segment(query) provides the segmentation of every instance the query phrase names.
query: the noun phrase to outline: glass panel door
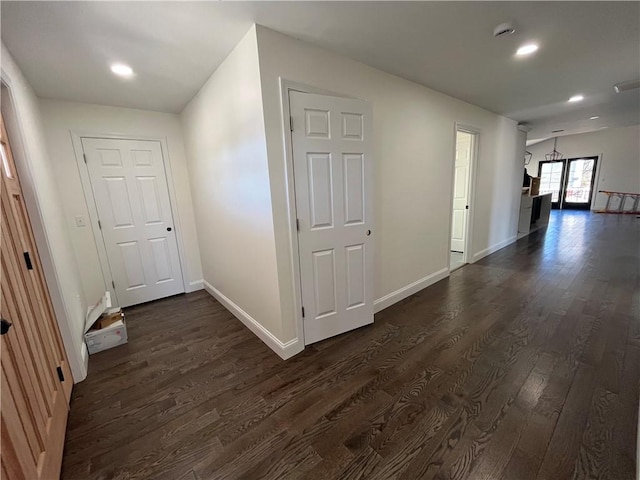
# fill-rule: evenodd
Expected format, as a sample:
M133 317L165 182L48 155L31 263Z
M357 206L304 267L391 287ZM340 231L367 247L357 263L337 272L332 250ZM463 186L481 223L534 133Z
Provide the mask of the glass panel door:
M566 209L589 209L591 205L591 200L595 177L596 165L596 157L591 157L587 158L581 158L568 160L567 170L562 207Z
M552 193L552 208L560 208L560 201L562 194L562 190L565 165L566 160L561 160L559 161L543 161L539 163L539 170L538 174L540 178L540 194Z

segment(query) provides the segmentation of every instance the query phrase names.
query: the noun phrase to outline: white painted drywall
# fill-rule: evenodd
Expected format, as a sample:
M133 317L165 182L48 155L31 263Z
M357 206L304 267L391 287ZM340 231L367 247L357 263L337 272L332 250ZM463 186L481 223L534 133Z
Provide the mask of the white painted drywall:
M177 216L180 227L176 233L182 238L186 263L182 265L187 277L185 289L191 291L202 287L202 275L194 214L179 115L115 107L42 99L40 103L44 128L44 133L56 181L61 187L60 192L64 213L64 220L77 262L81 266L80 273L85 297L89 305L95 304L104 293L105 288L95 240L92 230L71 136L72 131L78 134L116 134L134 138L157 138L166 140L169 164L177 203ZM75 216L85 217L86 227L76 227Z
M9 88L8 92L3 89L2 108L15 157L19 176L35 238L54 309L75 383L81 381L86 377L86 349L83 338L83 329L86 311L86 303L81 283L81 279L66 225L61 198L54 174L55 166L50 159L44 137L38 100L33 91L9 53L2 43L1 57L2 78Z
M252 27L181 114L198 232L205 288L212 293L255 331L282 340L282 329L270 189L255 28Z
M563 154L564 158L576 158L584 156L601 156L597 166L595 190L595 200L592 204L592 209L602 209L606 202L606 195L597 193L598 190L618 191L632 193L640 193L640 125L626 127L606 129L588 133L558 137L556 149ZM532 154L532 159L527 168L529 175L538 176L538 162L545 159L545 155L553 150L553 139L527 147Z
M489 252L516 240L523 159L523 146L515 122L422 86L265 28L257 26L257 36L275 233L283 328L281 339L285 341L297 336L293 298L294 294L289 233L282 111L279 78L366 100L372 104L374 119L375 197L375 297L380 305L388 305L415 291L416 286L427 285L430 279L439 278L447 272L449 248L455 121L480 130L475 196L471 203L474 219L472 259L476 260Z

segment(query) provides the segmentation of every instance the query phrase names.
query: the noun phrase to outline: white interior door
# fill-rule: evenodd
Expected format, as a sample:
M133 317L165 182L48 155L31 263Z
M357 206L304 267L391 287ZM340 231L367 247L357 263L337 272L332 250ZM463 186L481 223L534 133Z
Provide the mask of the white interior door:
M184 292L181 269L161 147L160 142L117 139L81 138L110 268L118 303L123 307L145 302Z
M458 131L456 137L456 153L454 173L453 202L451 242L451 250L464 253L465 249L469 194L469 174L472 151L473 135L462 131Z
M304 327L305 343L309 344L368 324L373 323L373 252L372 229L373 210L372 115L370 107L365 101L297 92L290 92L295 184L302 294L304 310Z

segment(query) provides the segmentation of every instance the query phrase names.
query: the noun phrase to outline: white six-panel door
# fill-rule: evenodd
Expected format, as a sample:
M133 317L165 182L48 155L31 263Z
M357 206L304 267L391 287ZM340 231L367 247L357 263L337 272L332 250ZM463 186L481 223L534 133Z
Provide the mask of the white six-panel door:
M115 285L115 291L119 305L123 307L145 302L184 292L181 269L161 147L160 142L156 141L92 138L82 138L82 143L111 272Z
M369 324L373 322L373 214L372 113L369 105L365 101L297 92L290 92L296 202L299 230L298 235L302 297L304 309L304 329L305 345Z
M454 178L454 190L452 220L451 245L451 251L464 252L465 249L469 194L469 180L470 164L472 152L473 135L465 132L458 131L456 137L456 152Z

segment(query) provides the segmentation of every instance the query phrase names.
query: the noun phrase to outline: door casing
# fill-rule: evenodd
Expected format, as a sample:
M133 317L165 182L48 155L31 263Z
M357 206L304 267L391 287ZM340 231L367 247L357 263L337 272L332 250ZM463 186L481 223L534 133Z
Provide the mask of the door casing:
M106 246L98 222L99 218L87 166L84 162L82 138L93 138L148 141L155 141L160 142L172 214L174 223L183 283L186 292L189 284L185 251L181 225L176 200L175 185L173 179L166 141L163 137L136 136L107 133L85 132L71 131L73 146L88 212L92 231L100 262L105 291L110 292L111 297L117 304L117 297L112 284L113 278L108 260ZM87 299L90 303L92 299Z
M475 191L477 164L477 160L479 153L481 130L475 127L455 122L453 130L453 148L451 168L450 174L451 178L451 191L449 213L449 224L446 255L449 271L451 271L450 254L451 239L453 226L454 185L455 181L455 164L457 145L457 132L460 131L473 135L473 143L469 165L468 182L468 201L469 207L466 218L465 235L463 258L464 264L469 263L472 258L470 250L472 244L475 204Z
M77 336L73 331L70 312L64 298L61 283L56 270L56 261L50 248L39 196L35 186L30 160L32 153L27 142L27 136L23 129L23 118L17 102L13 79L5 70L0 70L2 94L5 100L2 104L2 111L12 144L15 165L20 178L25 202L40 258L59 329L75 383L82 381L86 378L88 369L88 356L84 342L82 350L77 349Z

